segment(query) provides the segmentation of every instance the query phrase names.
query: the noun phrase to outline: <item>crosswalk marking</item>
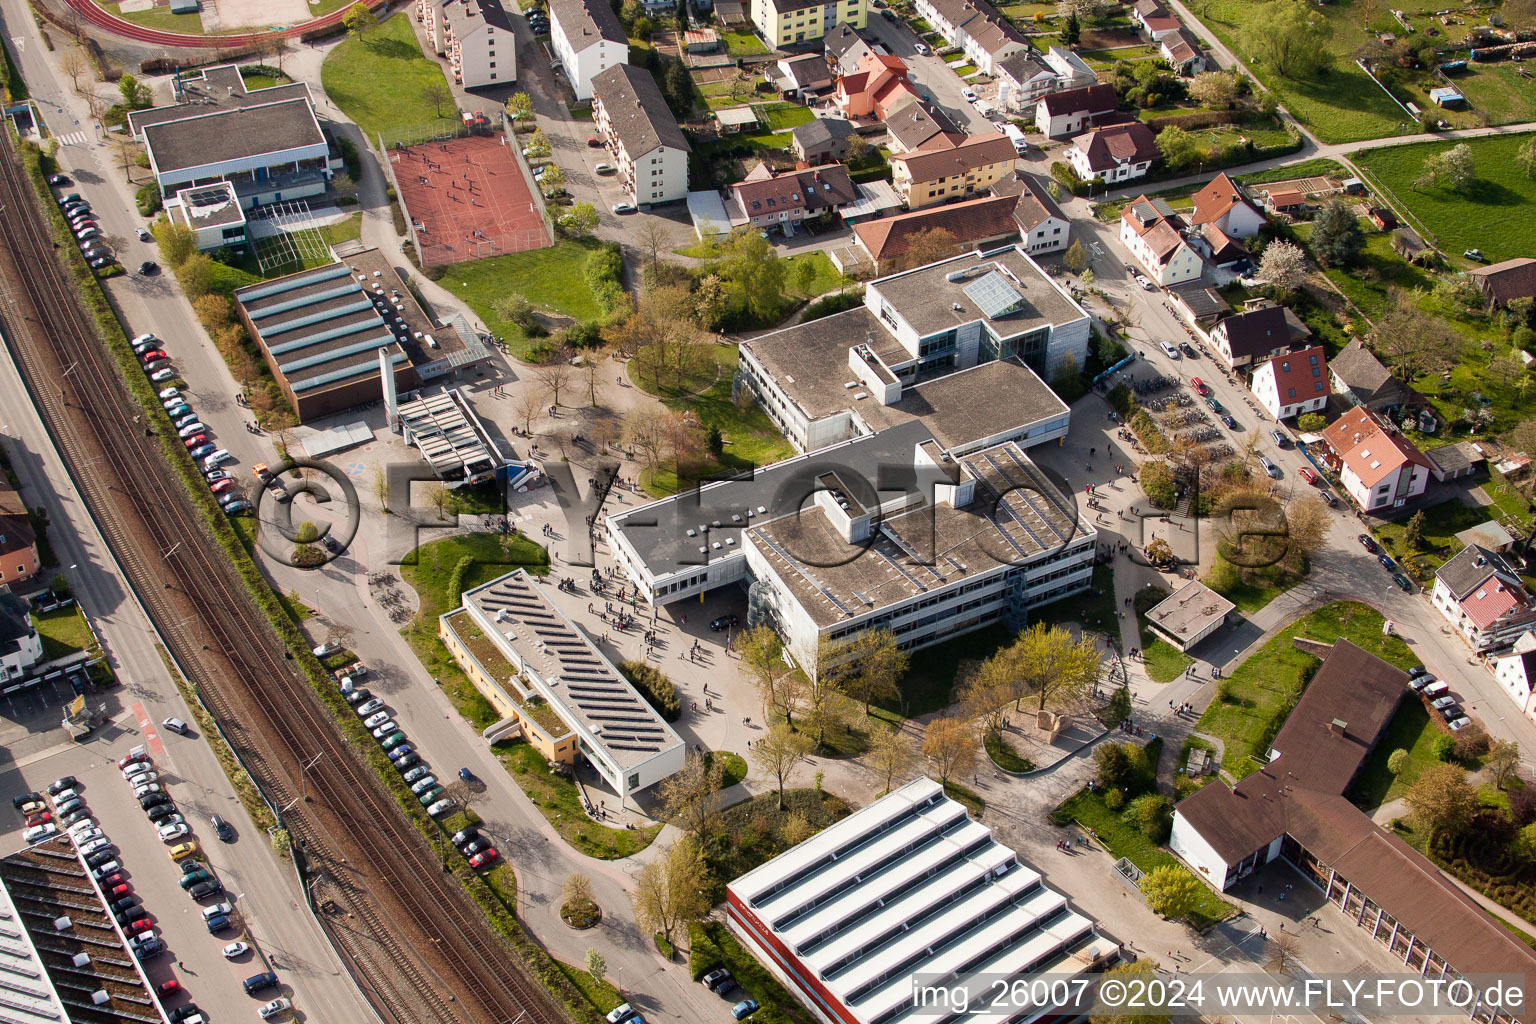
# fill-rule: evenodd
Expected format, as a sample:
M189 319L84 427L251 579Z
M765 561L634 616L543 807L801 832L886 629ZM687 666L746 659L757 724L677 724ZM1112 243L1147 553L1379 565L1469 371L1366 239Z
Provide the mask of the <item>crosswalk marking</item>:
M83 131L75 131L64 134L60 134L56 136L61 145L72 145L85 144L89 141L87 133Z

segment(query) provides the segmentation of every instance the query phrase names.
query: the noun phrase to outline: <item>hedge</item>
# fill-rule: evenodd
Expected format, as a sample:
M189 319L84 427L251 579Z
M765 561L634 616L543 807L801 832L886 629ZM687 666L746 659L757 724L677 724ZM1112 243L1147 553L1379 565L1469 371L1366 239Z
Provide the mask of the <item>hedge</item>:
M627 304L628 299L621 282L622 268L622 258L620 245L609 242L590 252L585 260L584 271L585 280L599 307L606 315Z
M806 323L852 309L864 303L864 290L862 286L848 291L822 297L808 304L803 312L800 322Z
M675 723L681 716L681 701L672 682L658 668L643 661L625 660L618 666L622 674L666 721Z
M1076 196L1088 195L1091 187L1090 183L1081 179L1070 165L1062 161L1056 161L1051 164L1050 170L1052 177Z

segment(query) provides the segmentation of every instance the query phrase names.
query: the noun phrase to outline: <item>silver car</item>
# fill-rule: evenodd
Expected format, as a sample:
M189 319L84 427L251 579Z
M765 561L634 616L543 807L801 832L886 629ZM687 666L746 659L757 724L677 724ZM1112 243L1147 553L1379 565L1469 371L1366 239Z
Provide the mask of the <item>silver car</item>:
M373 729L389 720L390 716L388 711L378 711L364 719L364 724L366 728Z

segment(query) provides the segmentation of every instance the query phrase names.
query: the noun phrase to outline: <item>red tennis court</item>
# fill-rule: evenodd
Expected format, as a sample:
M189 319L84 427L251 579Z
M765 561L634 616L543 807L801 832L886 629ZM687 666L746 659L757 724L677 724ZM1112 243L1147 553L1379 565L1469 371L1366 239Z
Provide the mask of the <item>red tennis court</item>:
M552 245L540 202L534 195L518 158L498 134L463 137L388 150L389 167L423 265L442 265Z

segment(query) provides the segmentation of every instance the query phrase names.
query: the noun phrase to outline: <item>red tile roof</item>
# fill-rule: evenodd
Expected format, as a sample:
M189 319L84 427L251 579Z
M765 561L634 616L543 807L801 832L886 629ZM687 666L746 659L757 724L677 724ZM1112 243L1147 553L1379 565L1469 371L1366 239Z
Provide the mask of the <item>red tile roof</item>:
M1399 471L1405 464L1414 463L1430 470L1431 465L1419 449L1400 435L1388 431L1380 420L1365 407L1355 407L1324 429L1323 438L1367 488L1374 487L1379 481Z
M1240 203L1252 206L1239 186L1226 173L1220 173L1193 197L1193 208L1190 218L1190 223L1197 226L1218 220L1225 214Z
M960 246L1017 232L1018 227L1013 218L1015 199L1011 196L983 198L858 224L854 229L859 242L877 261L896 258L904 255L913 236L922 231L942 228L952 234Z
M1481 285L1485 293L1495 302L1503 304L1515 298L1536 296L1536 258L1516 258L1488 266L1470 269L1467 273Z
M1484 585L1460 602L1460 607L1480 630L1486 628L1510 612L1525 605L1528 596L1523 588L1515 589L1494 575Z
M1284 406L1325 396L1330 393L1329 376L1326 365L1325 352L1321 346L1314 346L1271 359L1265 365L1274 374L1280 406ZM1295 392L1294 397L1288 394L1292 388ZM1260 367L1259 373L1265 372L1265 367Z

